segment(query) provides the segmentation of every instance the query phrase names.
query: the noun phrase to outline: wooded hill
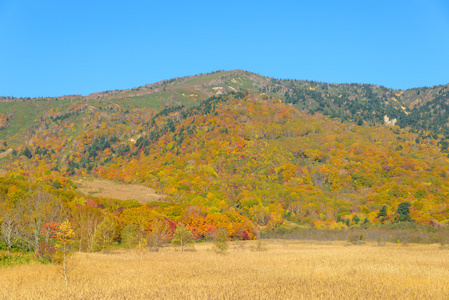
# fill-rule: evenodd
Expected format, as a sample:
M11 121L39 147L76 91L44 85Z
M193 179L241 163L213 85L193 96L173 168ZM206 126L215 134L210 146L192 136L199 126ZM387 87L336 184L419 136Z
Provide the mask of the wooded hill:
M84 97L67 97L63 99L33 99L1 103L8 124L2 131L4 150L11 146L13 150L2 159L6 173L0 191L11 210L20 207L18 199L32 197L40 187L61 199L71 220L76 223L76 211L94 209L99 211L97 224L107 216L117 225L116 239L120 239L120 231L128 225L152 232L153 221L162 222L172 229L179 223L186 224L198 239L210 237L218 228L225 227L230 237L244 239L255 238L258 226L273 229L288 227L295 223L299 226L334 229L357 227L367 228L410 221L435 228L446 227L449 221L449 164L442 131L425 131L418 122L415 127L385 126L382 114L387 113L389 117L410 116L412 111L432 104L412 102L418 90L399 92L379 87L359 85L338 85L293 81L278 81L242 71L232 71L176 79L132 90L101 93ZM142 205L137 202L79 196L71 180L71 176L91 176L152 187L165 196L163 201ZM432 95L437 88L445 96L445 86L432 89L423 89L419 94ZM305 98L295 101L295 91L304 91ZM379 117L366 118L378 107ZM341 106L356 104L354 112ZM427 103L443 98L427 96ZM336 97L344 102L331 106ZM404 109L396 107L396 103L408 106ZM370 103L373 96L380 106ZM80 240L87 235L79 231ZM440 115L440 110L433 110L434 115ZM337 113L327 113L327 107Z
M0 102L4 102L0 108L0 135L0 139L8 139L11 144L16 146L22 143L27 130L32 130L34 120L40 120L50 110L58 117L66 117L65 112L72 103L83 103L98 107L111 105L121 108L124 112L142 108L162 109L167 105L181 105L191 107L212 96L234 92L248 91L279 98L284 102L292 104L301 111L311 114L318 113L345 121L362 122L384 124L386 115L390 120L397 119L396 125L402 128L409 126L425 138L429 133L440 142L443 150L447 149L449 134L449 85L418 88L406 90L395 90L381 86L365 84L337 84L298 80L284 80L271 78L240 70L219 71L208 74L176 78L127 90L106 91L85 96L73 95L54 98L24 98L0 97Z

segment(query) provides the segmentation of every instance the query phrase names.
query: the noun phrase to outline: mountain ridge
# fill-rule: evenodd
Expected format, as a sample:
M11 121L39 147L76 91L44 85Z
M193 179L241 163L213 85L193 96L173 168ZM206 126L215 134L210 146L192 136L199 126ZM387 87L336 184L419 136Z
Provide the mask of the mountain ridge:
M312 81L276 79L237 69L229 71L221 71L169 79L131 89L99 92L85 96L75 95L50 98L29 98L6 99L0 107L0 139L6 140L9 136L12 144L22 141L26 130L30 129L33 121L41 119L50 111L55 111L55 116L70 113L67 109L74 103L99 107L103 105L118 106L124 111L143 108L162 109L168 105L180 105L191 107L212 96L235 92L243 92L247 91L279 99L294 106L301 111L312 114L318 113L344 121L362 123L385 124L385 115L390 120L396 119L396 124L402 128L409 127L420 132L422 138L430 135L442 135L437 138L442 143L442 149L446 149L449 138L449 85L442 85L429 88L416 88L403 91L391 89L376 85L360 84L331 84ZM17 115L18 110L27 114Z
M201 73L194 75L188 75L169 79L165 79L152 83L144 84L144 85L131 88L112 90L108 90L89 93L88 95L76 94L62 95L58 96L22 97L4 96L0 95L0 102L17 101L24 101L28 100L35 101L46 99L48 100L61 99L91 99L104 94L112 95L116 94L125 93L146 88L150 88L155 86L162 85L173 80L186 80L206 76L217 73L248 73L268 79L284 81L314 82L319 84L340 85L368 85L374 87L382 87L391 90L402 92L420 89L432 89L449 86L449 84L438 84L430 86L422 86L403 89L397 89L373 83L343 82L338 83L336 82L329 82L313 80L301 79L278 78L271 76L260 75L259 73L255 73L250 71L246 71L242 69L235 69L231 70L219 70L208 73Z

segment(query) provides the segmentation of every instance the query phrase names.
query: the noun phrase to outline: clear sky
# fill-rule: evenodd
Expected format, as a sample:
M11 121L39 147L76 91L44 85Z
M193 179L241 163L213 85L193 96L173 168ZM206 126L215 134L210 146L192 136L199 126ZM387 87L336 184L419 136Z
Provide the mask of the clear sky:
M0 96L37 97L83 94L108 90L131 88L165 79L220 70L241 69L277 78L300 79L341 83L370 83L401 89L449 83L449 0L397 1L366 0L254 1L244 0L232 1L160 1L68 0L0 0Z

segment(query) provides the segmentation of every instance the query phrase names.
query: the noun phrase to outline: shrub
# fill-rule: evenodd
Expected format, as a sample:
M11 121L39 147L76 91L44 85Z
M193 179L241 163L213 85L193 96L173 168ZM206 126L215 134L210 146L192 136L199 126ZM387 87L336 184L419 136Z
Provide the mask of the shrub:
M57 249L56 249L55 245L51 243L47 243L44 241L40 242L40 243L36 253L36 257L40 259L44 259L50 262L53 262L55 255Z
M228 238L228 231L224 228L219 228L216 232L215 237L213 242L214 244L214 250L219 254L225 254L227 251L229 247Z
M364 243L364 238L362 234L351 234L350 236L349 234L347 241L355 245L359 245Z
M34 261L37 261L44 264L48 262L47 260L43 259L36 260L36 259L33 252L33 254L25 254L27 255L21 254L6 254L0 255L0 267L12 267L20 265L28 264Z

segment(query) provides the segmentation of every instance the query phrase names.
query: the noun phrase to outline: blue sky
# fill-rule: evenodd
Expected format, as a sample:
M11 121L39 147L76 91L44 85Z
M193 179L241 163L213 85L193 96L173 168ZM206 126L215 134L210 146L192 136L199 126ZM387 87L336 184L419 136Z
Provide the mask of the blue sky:
M0 95L20 97L40 97L90 93L106 90L131 88L165 79L220 70L242 69L277 78L300 79L342 83L356 82L377 84L400 89L449 83L449 1L438 0L416 1L345 0L311 1L129 1L70 1L0 0Z

